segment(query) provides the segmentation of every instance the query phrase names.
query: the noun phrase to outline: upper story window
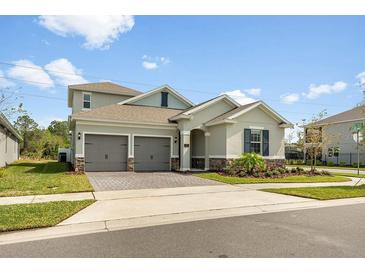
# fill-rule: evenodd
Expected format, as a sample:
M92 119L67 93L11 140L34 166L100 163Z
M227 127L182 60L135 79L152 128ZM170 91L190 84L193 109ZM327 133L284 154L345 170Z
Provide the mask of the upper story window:
M253 129L251 130L250 143L250 151L253 152L258 153L256 154L261 154L262 134L261 135L262 131L260 130Z
M83 109L90 109L91 107L91 94L89 93L83 93Z
M168 92L161 92L161 107L168 107Z

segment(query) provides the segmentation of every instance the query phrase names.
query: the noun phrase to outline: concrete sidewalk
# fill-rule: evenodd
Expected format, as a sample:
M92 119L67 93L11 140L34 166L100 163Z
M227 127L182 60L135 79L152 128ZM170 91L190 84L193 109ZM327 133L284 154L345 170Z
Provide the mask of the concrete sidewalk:
M124 190L105 191L95 192L66 193L62 194L36 195L8 197L0 197L0 205L23 204L27 204L56 201L72 201L90 199L96 199L97 201L106 200L110 200L130 198L155 197L174 195L183 195L197 193L201 193L235 191L239 188L249 190L256 190L268 188L306 187L325 186L353 185L361 181L360 183L365 182L365 179L355 178L351 178L352 180L347 182L329 183L272 183L266 184L262 183L256 184L237 184L233 185L225 184L220 184L208 186L177 187L165 188L144 189Z
M22 204L43 203L41 202L63 201L73 201L89 199L94 199L93 193L91 192L82 192L78 193L67 193L61 194L39 195L20 196L12 197L1 197L0 200L0 205Z

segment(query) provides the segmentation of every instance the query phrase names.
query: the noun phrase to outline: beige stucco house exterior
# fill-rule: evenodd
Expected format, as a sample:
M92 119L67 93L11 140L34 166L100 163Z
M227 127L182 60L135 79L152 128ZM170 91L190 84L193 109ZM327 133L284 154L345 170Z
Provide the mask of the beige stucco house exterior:
M19 144L21 137L14 127L11 124L5 116L0 112L0 167L3 167L13 162L19 158Z
M144 93L108 82L88 84L70 85L68 91L68 106L72 108L72 114L69 118L72 142L72 162L76 170L87 171L158 171L173 170L186 171L194 169L207 170L216 170L225 167L230 160L237 158L244 152L255 151L263 155L268 162L274 164L284 164L284 129L293 125L261 100L247 105L241 105L227 95L222 95L197 105L196 105L169 86L165 85Z

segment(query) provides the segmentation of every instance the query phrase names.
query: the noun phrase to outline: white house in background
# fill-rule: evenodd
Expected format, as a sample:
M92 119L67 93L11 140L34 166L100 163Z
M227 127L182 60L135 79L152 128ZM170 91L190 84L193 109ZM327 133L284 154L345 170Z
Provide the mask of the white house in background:
M196 105L169 86L165 85L144 93L109 82L74 85L68 86L68 105L72 110L69 120L72 137L71 160L76 170L97 171L165 171L174 170L185 171L193 169L212 170L224 168L228 162L246 152L254 151L264 156L268 163L278 165L284 164L284 130L288 127L293 127L291 123L262 101L241 105L227 95L222 95Z
M354 108L326 118L315 123L318 128L322 132L323 136L327 136L325 142L322 147L322 152L319 157L324 162L332 161L335 164L340 164L341 162L345 164L350 165L357 162L357 144L353 135L353 127L357 124L364 124L365 120L365 106L359 106ZM360 145L360 162L365 165L365 148ZM305 133L307 133L307 129L305 126ZM306 145L307 149L310 146Z
M16 130L2 113L0 113L0 167L2 167L12 163L14 161L19 159L19 143L22 139L18 132Z

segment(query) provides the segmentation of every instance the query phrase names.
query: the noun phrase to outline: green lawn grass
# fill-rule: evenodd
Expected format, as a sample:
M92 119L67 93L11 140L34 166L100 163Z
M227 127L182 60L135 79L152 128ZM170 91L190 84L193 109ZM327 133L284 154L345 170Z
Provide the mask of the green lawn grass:
M315 199L322 200L338 199L360 197L365 197L365 185L361 185L359 186L338 186L316 187L312 187L290 188L268 189L263 189L262 191L289 195Z
M95 200L82 200L80 201L62 201L41 203L29 204L3 205L0 206L0 232L26 229L47 227L56 225L84 208L92 204Z
M82 174L75 175L66 173L71 169L68 163L61 163L54 161L18 161L4 169L6 171L1 173L0 182L0 197L9 196L17 196L41 194L52 194L72 192L94 191L88 180L86 175Z
M217 181L230 184L244 184L267 183L307 183L330 182L343 182L350 181L350 179L345 177L339 176L309 176L301 175L291 176L280 178L250 178L238 177L224 176L217 173L199 173L194 175L198 177Z

